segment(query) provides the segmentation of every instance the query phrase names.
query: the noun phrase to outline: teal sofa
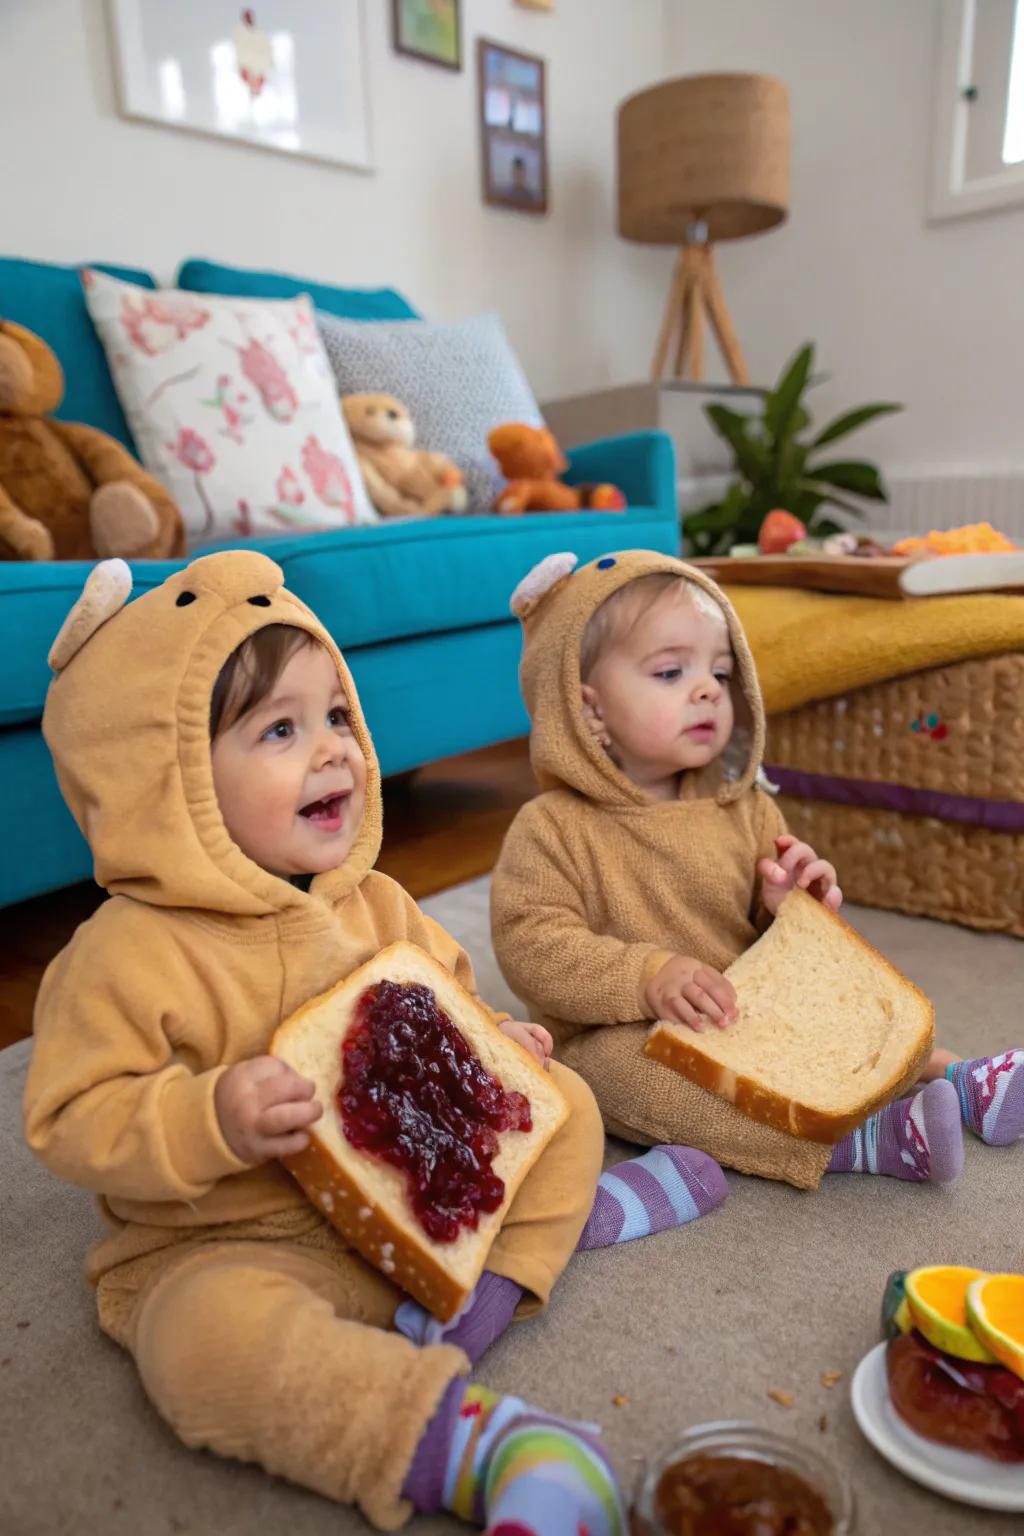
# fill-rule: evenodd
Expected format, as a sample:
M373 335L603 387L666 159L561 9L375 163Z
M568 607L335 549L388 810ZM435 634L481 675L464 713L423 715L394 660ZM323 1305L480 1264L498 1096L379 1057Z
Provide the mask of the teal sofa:
M485 517L413 521L298 537L286 535L252 542L282 565L289 587L317 612L346 654L359 688L385 774L395 774L443 757L523 735L529 727L516 684L520 633L508 610L509 593L533 564L554 551L573 549L583 562L616 548L642 547L679 552L674 450L663 433L638 433L591 444L571 452L570 481L614 481L626 491L627 514L555 514L513 519ZM48 680L47 651L90 568L83 561L30 564L0 562L0 646L0 827L5 855L0 873L0 904L7 904L90 877L90 854L61 799L40 727ZM58 416L98 426L135 449L82 299L76 268L0 258L0 316L30 326L48 341L62 362L69 384ZM275 297L309 291L319 307L355 320L415 318L413 308L394 290L348 290L291 277L189 261L179 270L178 285L200 291ZM140 561L132 567L135 592L158 585L178 563ZM150 273L104 266L125 280L155 287Z

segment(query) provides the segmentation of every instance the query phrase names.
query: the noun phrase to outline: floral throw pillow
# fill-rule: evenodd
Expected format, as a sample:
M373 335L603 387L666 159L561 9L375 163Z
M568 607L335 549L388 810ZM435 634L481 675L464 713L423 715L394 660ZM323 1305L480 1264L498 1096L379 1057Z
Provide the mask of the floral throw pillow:
M144 465L167 485L182 511L190 548L225 539L329 529L379 520L367 496L308 297L282 301L211 297L178 290L146 291L88 268L82 275L86 303L105 350L117 391Z

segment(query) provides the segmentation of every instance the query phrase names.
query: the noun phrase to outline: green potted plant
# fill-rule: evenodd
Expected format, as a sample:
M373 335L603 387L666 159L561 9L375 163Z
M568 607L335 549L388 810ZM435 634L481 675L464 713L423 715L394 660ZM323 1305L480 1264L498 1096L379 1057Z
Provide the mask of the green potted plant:
M802 523L811 537L823 537L842 530L843 525L821 511L831 506L850 517L862 517L861 509L847 495L883 502L889 500L877 467L865 460L835 459L820 451L874 418L903 409L895 403L874 403L845 412L810 439L806 438L813 421L803 401L806 391L821 379L812 376L814 347L807 343L789 362L775 387L764 394L759 414L742 414L717 403L706 407L707 418L733 451L736 477L722 499L683 519L687 552L698 555L722 555L737 545L756 545L765 517L774 510L785 510Z

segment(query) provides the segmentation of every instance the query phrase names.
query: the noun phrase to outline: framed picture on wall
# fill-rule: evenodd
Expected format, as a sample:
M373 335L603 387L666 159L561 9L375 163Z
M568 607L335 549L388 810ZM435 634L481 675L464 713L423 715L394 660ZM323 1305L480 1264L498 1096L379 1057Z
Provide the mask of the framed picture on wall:
M462 70L461 15L461 0L393 0L393 46L398 53L458 71Z
M483 197L487 205L543 215L549 208L545 61L482 38L478 40L478 61Z
M120 111L125 116L248 143L279 152L322 160L362 170L372 169L365 43L364 0L257 0L251 7L229 0L110 0L108 11L114 46Z

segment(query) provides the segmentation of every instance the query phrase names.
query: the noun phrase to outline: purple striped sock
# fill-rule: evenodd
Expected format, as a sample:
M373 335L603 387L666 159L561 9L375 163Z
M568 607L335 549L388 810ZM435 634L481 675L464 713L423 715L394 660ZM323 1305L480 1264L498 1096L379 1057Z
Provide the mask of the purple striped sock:
M963 1141L958 1097L944 1079L926 1084L914 1097L894 1102L872 1116L834 1147L828 1173L861 1173L883 1175L911 1182L954 1182L963 1167Z
M412 1342L421 1345L447 1343L461 1348L474 1365L509 1325L523 1292L514 1281L485 1270L472 1294L458 1315L446 1323L441 1323L411 1298L402 1303L396 1313L394 1321L396 1330Z
M668 1145L655 1148L641 1157L621 1163L601 1176L591 1213L576 1250L589 1251L661 1232L696 1219L720 1205L729 1191L721 1167L708 1155L694 1148Z
M1024 1050L1015 1049L994 1056L953 1063L946 1069L946 1076L958 1092L964 1123L988 1144L994 1146L1010 1145L1024 1138Z

